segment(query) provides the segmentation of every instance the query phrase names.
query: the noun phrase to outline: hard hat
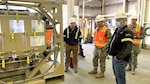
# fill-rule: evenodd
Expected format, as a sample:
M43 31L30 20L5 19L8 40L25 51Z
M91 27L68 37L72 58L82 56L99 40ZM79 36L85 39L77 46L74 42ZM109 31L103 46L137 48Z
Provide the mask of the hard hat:
M120 11L118 12L117 12L115 17L116 19L119 18L127 18L127 16L125 12L121 11Z
M70 23L72 23L76 22L76 18L72 18L74 17L70 18Z
M136 14L132 14L131 19L137 19L138 16Z
M97 15L95 21L97 22L106 20L105 19L103 15L102 15Z

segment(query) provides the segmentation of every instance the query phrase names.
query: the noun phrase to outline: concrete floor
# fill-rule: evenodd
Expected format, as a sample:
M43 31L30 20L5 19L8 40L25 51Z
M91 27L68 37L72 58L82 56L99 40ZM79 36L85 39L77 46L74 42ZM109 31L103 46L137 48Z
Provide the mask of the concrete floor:
M93 44L83 44L84 52L85 56L86 56L85 58L79 57L78 68L78 73L74 73L72 69L70 67L69 70L66 74L65 72L65 79L64 81L59 78L55 78L53 79L47 80L47 84L115 84L115 79L112 68L112 61L110 56L110 59L106 59L106 68L105 77L103 78L95 78L95 75L89 75L88 72L93 69L92 62L93 55L93 51L94 47ZM136 70L137 74L136 75L132 75L130 72L126 72L126 74L127 84L150 84L150 54L149 56L150 49L148 50L149 49L143 50L142 48L141 53L138 57L138 68ZM98 70L100 70L99 68Z

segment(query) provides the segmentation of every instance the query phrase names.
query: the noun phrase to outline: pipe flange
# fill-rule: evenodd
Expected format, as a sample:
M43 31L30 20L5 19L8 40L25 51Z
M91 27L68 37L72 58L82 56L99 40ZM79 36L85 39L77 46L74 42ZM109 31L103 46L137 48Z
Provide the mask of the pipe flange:
M146 28L144 33L145 33L146 36L150 36L150 27L149 27L147 28Z

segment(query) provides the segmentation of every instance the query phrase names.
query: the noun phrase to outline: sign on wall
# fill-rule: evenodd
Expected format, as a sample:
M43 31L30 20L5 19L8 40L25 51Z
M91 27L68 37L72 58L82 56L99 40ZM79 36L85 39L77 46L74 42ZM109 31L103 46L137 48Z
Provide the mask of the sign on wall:
M33 20L31 21L32 27L32 31L37 32L44 32L44 21L42 20L37 21L39 20Z
M15 20L9 20L10 28L10 32L17 33L24 33L24 20L17 20L19 21Z

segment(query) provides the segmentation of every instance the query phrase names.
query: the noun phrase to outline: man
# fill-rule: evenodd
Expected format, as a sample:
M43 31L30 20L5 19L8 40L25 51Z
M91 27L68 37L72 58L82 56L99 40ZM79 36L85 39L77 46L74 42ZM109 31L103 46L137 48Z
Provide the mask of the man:
M127 16L125 12L118 12L116 15L116 25L117 27L113 35L108 48L108 54L112 56L112 61L114 74L116 78L116 83L119 84L126 84L126 74L125 69L129 60L130 54L131 56L132 44L133 38L133 34L132 30L130 30L127 26L126 22L127 20Z
M96 76L96 78L100 78L104 77L105 67L106 53L106 49L108 46L111 36L112 36L110 31L108 27L104 26L104 24L105 18L101 15L97 15L96 18L97 27L94 33L94 44L95 48L93 54L94 54L93 61L93 65L94 69L87 73L91 74L97 74L97 75ZM98 74L97 73L98 61L99 57L100 59L100 68L101 72L99 73Z
M65 72L69 71L68 70L68 68L70 61L70 55L72 50L73 54L73 67L75 71L76 74L77 72L77 66L78 58L77 60L78 52L78 48L80 44L82 37L81 33L79 28L77 28L76 23L76 18L71 18L70 21L70 26L64 30L64 39L66 46L66 55L65 68Z
M133 14L131 17L131 24L128 24L128 27L132 29L135 35L134 34L134 39L132 45L133 43L132 48L132 56L130 60L129 61L129 65L127 69L125 70L127 71L131 71L132 76L133 75L137 74L135 73L135 69L137 68L137 57L140 52L140 39L143 39L144 37L144 33L143 29L141 25L136 24L137 19L137 15Z

